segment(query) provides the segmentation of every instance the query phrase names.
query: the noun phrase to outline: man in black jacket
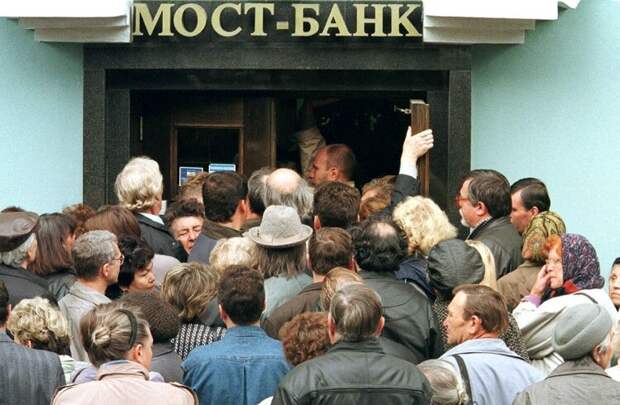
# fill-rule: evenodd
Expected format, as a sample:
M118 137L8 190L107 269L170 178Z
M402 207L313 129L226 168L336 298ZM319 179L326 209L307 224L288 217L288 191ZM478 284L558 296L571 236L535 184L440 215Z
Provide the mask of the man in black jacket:
M329 404L430 404L431 396L431 389L428 382L413 364L384 353L377 338L381 333L384 323L382 302L378 294L368 287L356 285L348 285L339 290L332 299L328 318L328 333L332 346L326 354L300 364L283 378L274 397L272 404L310 404L314 403Z
M209 175L203 186L203 198L206 217L201 234L196 241L188 259L189 262L194 261L208 264L210 254L218 240L233 237L242 237L241 228L245 222L248 211L246 197L248 192L246 180L238 174L233 172L217 172Z
M361 223L359 227L352 230L355 260L366 285L372 288L380 295L383 302L385 317L385 327L382 335L407 347L414 355L418 362L428 359L439 357L443 351L439 326L433 315L431 304L426 295L416 286L397 279L395 272L406 255L406 241L390 217L372 217Z
M482 241L491 251L495 260L497 279L512 271L522 263L521 246L522 240L517 230L510 221L511 207L510 185L505 177L500 173L494 170L473 170L465 176L457 198L462 225L470 228L468 239Z

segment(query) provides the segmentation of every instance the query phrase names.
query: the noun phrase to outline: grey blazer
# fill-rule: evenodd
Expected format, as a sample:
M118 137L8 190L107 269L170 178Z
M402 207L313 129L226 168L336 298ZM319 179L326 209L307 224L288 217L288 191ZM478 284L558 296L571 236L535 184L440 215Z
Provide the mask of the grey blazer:
M55 353L32 349L19 345L9 338L5 331L0 331L0 405L46 405L50 403L56 388L65 384L65 378L59 357Z

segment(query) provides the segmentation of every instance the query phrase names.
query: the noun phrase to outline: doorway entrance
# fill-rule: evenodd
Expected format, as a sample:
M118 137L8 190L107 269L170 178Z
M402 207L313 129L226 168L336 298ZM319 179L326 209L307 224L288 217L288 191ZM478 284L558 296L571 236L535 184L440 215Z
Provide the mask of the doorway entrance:
M84 202L94 206L116 202L113 180L132 156L149 155L158 161L165 178L166 199L174 196L178 183L178 167L182 164L206 163L215 159L239 159L237 170L246 175L258 168L298 160L294 147L290 147L298 122L298 112L304 100L337 100L316 109L317 122L328 142L343 142L352 147L361 163L357 185L361 186L368 178L396 171L400 146L408 118L394 111L394 107L407 108L410 98L423 99L430 107L430 125L436 137L430 160L430 195L458 224L458 213L453 204L460 178L470 167L470 125L471 67L470 50L465 47L437 47L415 44L386 45L333 43L320 45L267 43L260 47L243 44L131 44L120 46L84 46ZM227 135L240 142L228 140L226 150L233 148L230 156L215 156L219 142L211 142L195 138L200 136L217 137ZM185 156L185 151L204 148L213 145L213 152Z
M214 164L232 165L238 173L247 176L260 167L289 167L301 171L300 156L295 133L308 122L306 105L312 104L311 119L328 144L342 143L350 146L359 162L355 182L359 188L372 178L397 173L403 138L411 118L399 110L407 106L410 98L423 98L426 94L413 91L408 99L402 95L369 97L339 95L321 99L321 94L313 94L311 98L303 94L249 94L232 97L215 93L189 92L136 92L133 96L133 119L139 122L132 134L132 156L147 155L159 162L165 179L164 198L173 200L181 185L181 167L197 168L206 171Z

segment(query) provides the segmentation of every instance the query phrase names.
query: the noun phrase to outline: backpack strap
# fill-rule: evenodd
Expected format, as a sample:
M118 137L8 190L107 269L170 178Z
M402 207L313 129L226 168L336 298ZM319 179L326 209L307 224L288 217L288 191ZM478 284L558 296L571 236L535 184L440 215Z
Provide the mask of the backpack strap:
M468 371L464 361L460 355L457 354L453 355L457 363L467 394L469 398L469 402L472 403L473 399Z

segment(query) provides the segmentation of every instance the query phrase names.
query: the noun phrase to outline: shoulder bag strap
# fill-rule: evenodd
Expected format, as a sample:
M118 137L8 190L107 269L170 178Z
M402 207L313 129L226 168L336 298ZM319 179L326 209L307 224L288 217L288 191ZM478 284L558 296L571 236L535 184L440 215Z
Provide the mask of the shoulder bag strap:
M598 302L592 297L587 294L583 293L578 293L580 292L573 294L575 295L579 295L587 297L590 301L596 304L598 304Z
M470 380L466 366L461 356L457 354L453 355L456 361L465 386L466 391L469 398L469 403L473 403L473 398L471 390Z

